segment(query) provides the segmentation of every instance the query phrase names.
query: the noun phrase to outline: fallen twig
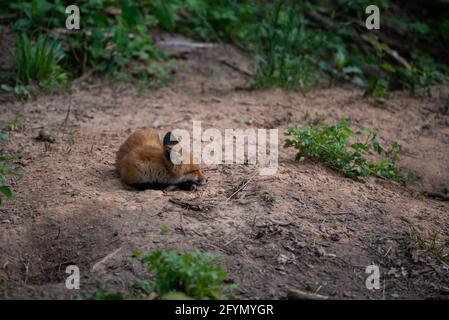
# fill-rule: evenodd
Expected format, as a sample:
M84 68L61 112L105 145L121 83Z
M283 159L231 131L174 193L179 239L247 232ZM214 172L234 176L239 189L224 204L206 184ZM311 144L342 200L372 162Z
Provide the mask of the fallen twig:
M243 190L249 183L257 173L254 173L244 184L237 189L234 193L229 196L226 200L227 201L234 197L237 193Z
M71 104L72 98L70 95L69 100L68 107L66 115L64 120L62 124L61 123L60 132L63 132L67 124L71 109Z
M123 247L119 247L119 248L115 250L111 253L106 256L98 262L94 264L91 270L94 271L95 271L103 264L108 260L118 253L122 248Z
M246 71L241 69L233 64L230 63L226 60L221 60L220 62L231 69L240 73L248 77L252 78L256 77L254 75Z
M326 296L314 293L310 293L295 289L289 288L287 292L287 299L292 300L326 300L331 299L327 296Z

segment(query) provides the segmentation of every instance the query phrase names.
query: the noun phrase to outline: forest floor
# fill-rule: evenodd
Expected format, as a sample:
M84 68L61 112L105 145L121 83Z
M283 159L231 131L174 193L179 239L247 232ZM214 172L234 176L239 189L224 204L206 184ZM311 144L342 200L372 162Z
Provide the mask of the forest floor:
M305 94L275 89L249 90L246 77L221 62L228 61L245 70L252 70L246 58L231 48L173 49L175 72L172 81L162 88L137 92L136 86L91 78L77 84L70 94L42 95L25 103L10 100L1 104L0 123L6 123L19 114L25 116L11 133L7 148L18 153L21 165L15 167L23 175L11 182L16 198L5 202L0 211L0 295L3 299L24 298L74 298L81 292L93 292L99 282L111 290L133 295L132 279L145 276L145 270L132 254L136 250L144 252L157 249L174 248L182 251L198 249L223 255L222 267L228 272L228 281L238 284L237 298L284 299L290 289L296 289L341 299L376 299L449 298L449 202L428 196L438 194L447 200L449 185L449 115L443 113L442 108L449 91L447 87L432 87L432 97L413 97L404 92L393 93L385 104L377 104L358 89L348 86L319 87ZM270 176L253 175L258 169L251 165L214 165L204 169L209 180L208 185L191 192L181 191L132 190L120 182L114 169L115 154L120 145L133 130L144 126L166 130L176 128L191 129L193 120L202 121L203 128L279 128L279 168L277 174ZM382 143L397 141L404 147L399 164L415 172L418 178L407 186L375 178L360 182L354 181L312 161L294 161L295 151L282 148L285 129L292 124L306 125L305 113L325 115L330 124L345 116L354 129L368 127L379 131ZM75 263L81 271L81 290L65 289L65 267ZM380 266L380 290L369 291L365 285L366 267L373 263ZM57 138L52 144L34 139L43 127ZM252 177L246 188L229 198L248 177ZM168 233L161 232L161 225L168 225Z

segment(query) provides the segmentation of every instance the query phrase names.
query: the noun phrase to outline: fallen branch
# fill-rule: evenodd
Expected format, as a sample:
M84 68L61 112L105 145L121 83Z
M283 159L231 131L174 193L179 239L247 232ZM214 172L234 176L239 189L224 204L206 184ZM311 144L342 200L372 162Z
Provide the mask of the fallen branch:
M327 296L322 295L313 293L310 293L302 291L295 289L289 288L287 292L287 299L292 300L327 300L331 299Z
M246 71L241 69L233 64L225 60L221 60L220 62L231 69L240 73L248 77L252 78L256 77L254 75Z
M401 56L399 54L397 51L388 47L384 47L380 50L382 50L395 60L400 64L406 68L409 69L411 68L410 64ZM361 35L363 36L358 36L364 41L365 41L370 44L375 48L379 48L379 42L376 40L365 35Z
M65 129L67 124L71 109L72 96L70 94L69 100L67 112L64 120L62 124L61 123L60 132L63 132Z
M106 262L108 260L117 254L122 248L123 247L119 247L119 248L115 250L111 253L106 256L98 262L94 264L91 270L94 271L98 270L100 266Z

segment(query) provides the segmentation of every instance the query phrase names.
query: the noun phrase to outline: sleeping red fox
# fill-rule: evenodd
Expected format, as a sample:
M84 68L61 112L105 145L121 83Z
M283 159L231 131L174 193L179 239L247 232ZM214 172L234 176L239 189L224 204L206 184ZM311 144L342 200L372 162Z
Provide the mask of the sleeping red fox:
M190 159L190 163L184 163L178 158L174 162L180 164L174 164L172 160L173 155L172 148L179 143L173 136L171 132L167 132L163 138L157 131L149 129L140 129L131 134L128 138L121 146L117 154L116 163L116 167L121 180L125 183L141 190L150 188L157 189L161 189L178 187L182 189L191 189L193 185L200 186L205 185L207 180L200 170L199 165L193 163L193 159L191 154L183 154L184 158Z

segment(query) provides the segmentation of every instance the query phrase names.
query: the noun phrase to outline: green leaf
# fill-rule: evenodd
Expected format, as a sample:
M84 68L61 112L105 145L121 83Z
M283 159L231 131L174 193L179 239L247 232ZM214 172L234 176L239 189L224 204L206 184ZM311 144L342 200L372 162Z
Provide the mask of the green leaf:
M193 298L189 296L182 292L178 292L174 291L176 292L170 292L161 296L161 300L193 300Z
M347 66L342 69L343 73L348 74L359 74L359 75L363 73L362 71L359 67L355 66Z
M392 64L387 63L383 63L381 66L383 69L391 73L395 73L396 72L396 68L391 65Z
M157 19L160 26L169 31L174 31L175 25L176 13L170 0L155 0L151 2L152 6L151 6L153 13Z
M132 28L133 28L138 25L140 18L140 13L137 6L135 5L134 1L131 1L127 0L122 2L122 16L123 20L126 24L127 27Z
M12 199L13 198L13 194L9 186L0 186L0 193L4 194L8 199Z
M414 30L421 34L421 35L425 35L429 33L430 31L430 27L425 23L421 22L417 22L413 24L413 26Z
M343 49L339 48L335 54L334 55L334 61L338 69L342 69L347 63L347 57Z

